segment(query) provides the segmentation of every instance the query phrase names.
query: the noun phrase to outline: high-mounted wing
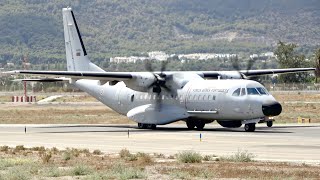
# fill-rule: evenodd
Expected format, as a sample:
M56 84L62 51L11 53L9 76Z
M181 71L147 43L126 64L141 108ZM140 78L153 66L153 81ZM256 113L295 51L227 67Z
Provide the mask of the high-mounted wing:
M246 76L256 76L272 74L277 74L292 73L301 72L314 71L317 69L315 68L290 68L286 69L267 69L257 70L239 71L242 73Z
M4 72L5 74L9 74L13 75L17 74L28 75L35 75L49 77L66 77L74 79L85 79L100 80L113 81L115 80L120 81L129 80L133 78L133 76L129 73L108 72L84 72L64 71L32 71L22 70L18 70L16 71L12 71Z
M223 79L243 79L244 77L257 76L267 75L278 74L294 73L303 72L314 71L317 69L315 68L289 68L285 69L268 69L254 70L250 70L230 71L196 71L195 73L199 74L202 77L208 79L215 79L219 77L219 76Z

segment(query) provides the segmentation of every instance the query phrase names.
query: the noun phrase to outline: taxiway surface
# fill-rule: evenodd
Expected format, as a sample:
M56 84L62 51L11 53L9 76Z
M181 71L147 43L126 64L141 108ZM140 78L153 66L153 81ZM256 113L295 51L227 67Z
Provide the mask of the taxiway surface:
M107 153L117 153L122 149L126 148L133 152L160 153L168 155L174 154L186 150L193 150L205 154L214 154L220 156L233 154L239 150L246 150L255 155L255 159L260 160L283 161L292 161L312 163L320 163L320 124L306 124L302 125L298 124L290 125L276 125L271 128L265 127L265 124L259 124L255 132L250 133L244 132L243 128L231 129L226 129L214 124L212 125L207 125L204 131L188 131L185 125L179 124L161 126L156 130L145 130L137 129L135 125L25 125L0 125L0 145L6 145L10 146L23 145L27 147L44 146L49 148L54 147L62 149L67 147L74 148L87 148L91 150L98 149ZM200 142L200 132L202 137ZM25 135L25 126L27 131Z

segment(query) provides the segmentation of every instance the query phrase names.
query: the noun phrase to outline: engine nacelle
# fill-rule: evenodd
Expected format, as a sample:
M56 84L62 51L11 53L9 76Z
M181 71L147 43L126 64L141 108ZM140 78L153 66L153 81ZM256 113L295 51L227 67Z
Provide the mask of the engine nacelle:
M135 74L133 79L126 81L125 82L126 86L131 89L136 90L134 91L146 92L148 91L150 86L156 81L156 79L152 73L146 72L142 72L138 74Z
M221 80L222 79L243 79L244 75L243 76L240 72L232 71L222 71L220 72L219 72Z

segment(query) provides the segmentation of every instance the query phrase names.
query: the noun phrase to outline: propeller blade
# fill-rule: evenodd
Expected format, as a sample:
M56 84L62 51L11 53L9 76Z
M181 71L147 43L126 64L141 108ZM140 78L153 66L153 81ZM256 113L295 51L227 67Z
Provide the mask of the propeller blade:
M151 62L148 60L146 60L145 63L145 69L150 72L153 72L153 70Z
M247 65L247 70L246 68L247 72L247 74L249 70L251 70L256 60L254 58L250 58Z
M164 70L165 72L168 62L167 60L163 61L162 60L161 67L161 73L162 75Z
M154 73L154 70L150 61L145 61L145 69L153 74L154 78L155 78L154 82L150 85L149 84L148 89L151 89L152 87L152 92L156 93L155 104L155 110L157 111L161 111L163 96L161 92L162 92L162 89L171 94L172 92L172 91L166 84L167 80L171 77L167 77L166 74L163 73L166 69L168 62L169 61L162 61L161 64L160 74L158 74Z
M236 58L231 58L231 60L233 68L239 72L240 70L238 57L234 57Z

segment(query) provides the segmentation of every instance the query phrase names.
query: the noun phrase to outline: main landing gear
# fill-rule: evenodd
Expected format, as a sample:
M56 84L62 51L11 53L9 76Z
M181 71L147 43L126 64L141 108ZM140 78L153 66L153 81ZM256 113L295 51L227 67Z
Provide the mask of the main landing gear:
M138 123L138 128L141 129L156 129L156 124L148 124Z
M255 130L255 124L257 123L247 123L249 124L245 124L244 128L246 132L254 132Z
M192 130L196 127L197 130L203 130L204 126L205 126L205 122L198 120L188 120L187 119L186 124L189 130Z

